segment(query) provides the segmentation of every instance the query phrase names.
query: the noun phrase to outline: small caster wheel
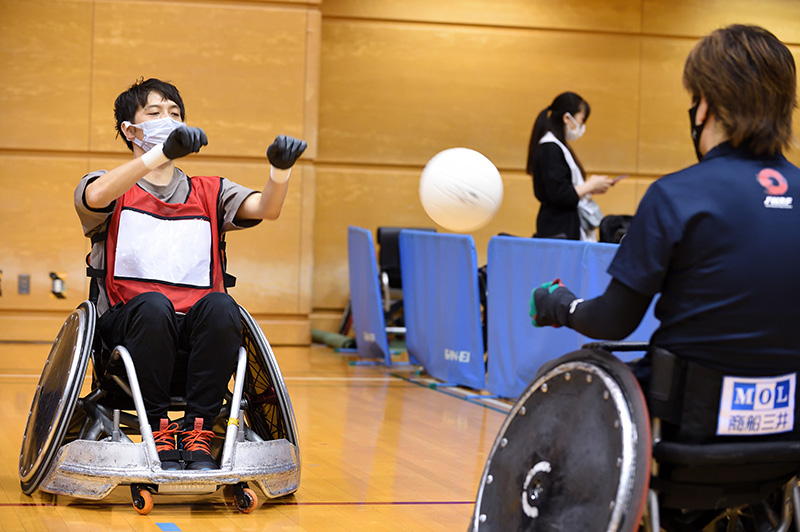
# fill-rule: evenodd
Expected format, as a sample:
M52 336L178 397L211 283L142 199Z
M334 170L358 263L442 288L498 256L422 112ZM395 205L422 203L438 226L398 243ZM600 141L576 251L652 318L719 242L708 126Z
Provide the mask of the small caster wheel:
M137 513L141 515L146 515L150 513L154 506L154 502L152 494L148 489L139 486L133 485L131 486L132 496L132 504Z
M234 489L234 501L237 508L240 512L247 514L252 512L257 508L258 500L256 493L251 489L242 485L237 485Z

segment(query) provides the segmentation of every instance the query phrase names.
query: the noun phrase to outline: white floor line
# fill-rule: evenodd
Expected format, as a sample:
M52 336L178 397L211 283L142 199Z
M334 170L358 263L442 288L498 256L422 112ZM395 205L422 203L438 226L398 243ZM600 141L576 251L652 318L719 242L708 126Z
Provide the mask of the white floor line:
M396 378L390 376L380 377L316 377L310 376L306 377L296 376L295 377L289 376L284 376L284 381L334 381L357 382L361 381L368 382L386 382L392 380L402 381L402 379Z
M295 376L284 376L284 381L324 381L363 382L385 382L393 380L401 381L403 380L392 376L381 377L315 377L311 376L307 377ZM39 378L41 374L0 374L0 379L9 378Z

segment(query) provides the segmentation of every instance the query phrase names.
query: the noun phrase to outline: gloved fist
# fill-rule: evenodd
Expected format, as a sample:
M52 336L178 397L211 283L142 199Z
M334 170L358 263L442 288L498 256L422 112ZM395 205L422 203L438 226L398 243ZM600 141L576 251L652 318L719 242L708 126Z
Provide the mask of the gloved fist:
M574 294L561 283L559 278L551 282L545 283L533 290L530 300L530 315L534 327L552 326L559 327L567 324L567 319L572 309L573 302L582 302L583 300L576 298Z
M302 154L305 150L307 146L307 142L285 135L279 135L271 145L267 149L266 154L271 165L279 169L287 169L291 167Z
M207 145L208 141L206 135L202 129L182 125L170 133L163 146L163 154L169 159L176 159L199 151L201 147Z

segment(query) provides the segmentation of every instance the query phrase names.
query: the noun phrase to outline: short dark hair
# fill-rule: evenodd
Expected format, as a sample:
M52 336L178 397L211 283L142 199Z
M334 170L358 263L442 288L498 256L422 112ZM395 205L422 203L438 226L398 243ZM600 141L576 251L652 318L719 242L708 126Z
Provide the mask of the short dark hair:
M588 119L591 110L587 101L574 92L565 92L558 95L549 106L541 111L535 120L529 144L528 155L526 170L529 175L533 175L534 159L534 153L540 139L548 132L552 132L556 138L567 146L580 170L585 175L583 167L565 140L563 116L568 112L573 116L582 111L585 113L584 124Z
M121 123L125 121L134 122L136 111L146 105L148 96L152 92L156 92L166 99L175 102L180 108L181 121L185 121L185 109L183 101L177 88L171 83L152 78L146 80L140 78L116 98L114 108L117 135L122 137L129 149L133 150L132 144L121 131Z
M698 42L689 54L684 67L683 83L696 103L703 96L733 145L743 147L756 155L776 155L792 143L792 113L797 106L796 95L796 69L792 52L772 34L762 27L747 25L732 25L713 32Z

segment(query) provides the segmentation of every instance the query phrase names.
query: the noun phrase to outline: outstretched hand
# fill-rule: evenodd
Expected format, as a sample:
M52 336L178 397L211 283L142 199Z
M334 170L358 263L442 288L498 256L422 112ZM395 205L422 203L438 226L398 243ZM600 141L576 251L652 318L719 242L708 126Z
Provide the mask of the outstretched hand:
M567 324L568 315L574 310L574 306L583 301L582 299L577 299L573 293L561 283L559 278L551 282L545 283L533 290L530 300L530 309L529 313L534 327L552 326L559 327Z
M287 169L291 167L306 149L307 145L306 141L301 140L285 135L279 135L267 149L266 154L271 165L279 169Z
M164 143L163 150L163 154L169 159L176 159L199 151L201 147L207 145L208 141L206 135L202 129L183 125L172 131Z

